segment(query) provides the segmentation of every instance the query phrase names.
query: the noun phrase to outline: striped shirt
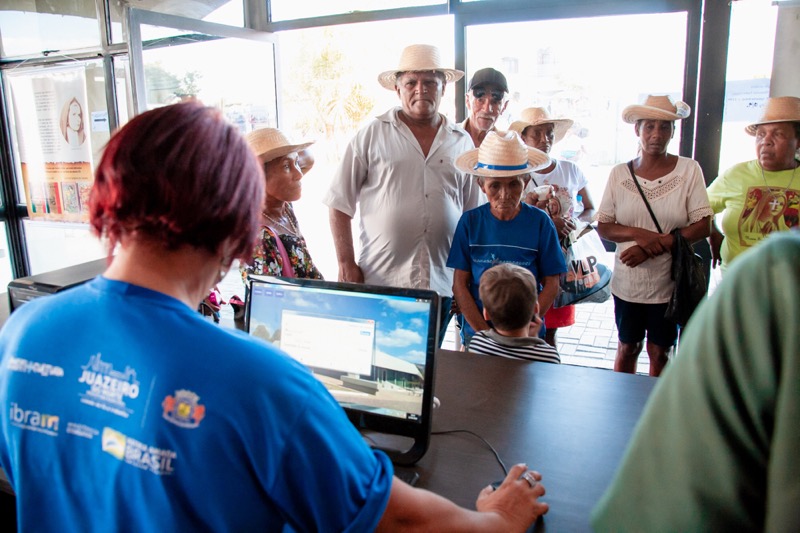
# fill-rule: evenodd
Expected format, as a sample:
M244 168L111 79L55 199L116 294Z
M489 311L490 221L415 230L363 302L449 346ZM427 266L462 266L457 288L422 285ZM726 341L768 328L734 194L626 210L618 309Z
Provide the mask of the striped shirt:
M546 362L560 364L560 357L556 349L539 337L511 337L503 336L492 329L477 332L470 340L467 348L468 352L516 359Z

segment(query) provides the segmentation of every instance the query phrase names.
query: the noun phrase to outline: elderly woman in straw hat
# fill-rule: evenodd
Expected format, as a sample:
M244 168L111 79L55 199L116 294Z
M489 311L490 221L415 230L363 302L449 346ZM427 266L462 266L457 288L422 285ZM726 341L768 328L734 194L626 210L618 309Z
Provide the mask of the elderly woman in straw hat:
M531 174L531 178L525 190L525 202L543 209L550 214L561 240L576 228L576 219L590 223L595 212L594 204L588 189L588 179L574 162L552 159L550 165ZM523 110L520 114L520 120L514 121L509 129L518 133L526 144L549 154L554 144L562 140L573 123L571 119L551 117L544 107L531 107ZM573 325L575 321L575 305L569 305L558 308L552 307L545 316L546 330L545 340L552 346L557 346L557 328ZM546 191L541 197L537 189Z
M463 214L458 223L446 266L454 269L453 293L461 311L463 320L461 334L465 347L475 332L491 329L484 317L479 292L480 278L484 271L497 263L513 263L530 270L541 285L538 300L539 312L544 314L549 309L557 293L560 275L566 268L555 227L545 212L522 202L523 191L533 171L549 166L551 162L548 156L540 150L526 146L516 132L497 133L489 132L479 148L468 151L457 158L455 164L459 170L477 177L478 184L487 197L488 202Z
M247 133L246 140L263 167L266 189L266 195L257 243L253 251L252 264L240 267L244 283L249 274L321 279L322 275L313 263L291 203L301 198L301 178L314 164L313 156L306 150L313 142L293 144L276 128L263 128Z
M646 335L646 347L650 362L650 375L660 375L677 340L678 325L664 317L674 286L671 276L671 252L674 239L670 232L679 228L682 236L691 242L706 238L710 231L711 210L706 193L702 171L695 160L667 153L668 145L675 132L674 121L686 118L690 112L688 105L665 96L649 95L643 105L630 105L623 110L622 119L632 125L639 140L639 155L629 162L616 165L612 170L597 215L598 231L603 238L618 243L611 288L615 304L615 316L619 338L614 370L633 374Z
M744 128L747 134L755 137L756 159L735 165L722 173L707 189L711 206L715 213L722 213L722 233L713 223L710 241L712 256L712 267L721 264L723 272L734 258L759 242L772 232L797 227L800 203L800 185L798 149L800 145L800 98L788 96L768 98L761 120Z

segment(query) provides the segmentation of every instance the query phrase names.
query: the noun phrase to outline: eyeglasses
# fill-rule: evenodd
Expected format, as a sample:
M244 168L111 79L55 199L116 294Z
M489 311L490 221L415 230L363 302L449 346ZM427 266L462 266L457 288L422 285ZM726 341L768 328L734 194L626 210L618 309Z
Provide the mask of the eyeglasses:
M505 92L498 90L487 91L483 88L479 87L472 90L473 98L479 99L483 99L487 97L487 93L493 104L500 104L505 98Z

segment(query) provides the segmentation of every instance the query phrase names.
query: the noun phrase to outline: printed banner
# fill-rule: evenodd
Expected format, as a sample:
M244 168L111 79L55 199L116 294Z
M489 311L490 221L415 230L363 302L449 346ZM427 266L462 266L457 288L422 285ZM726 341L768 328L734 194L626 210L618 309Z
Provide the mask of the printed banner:
M12 73L8 76L12 97L21 171L30 218L74 222L87 222L89 193L93 182L92 153L88 123L86 76L84 67L65 67L30 73Z

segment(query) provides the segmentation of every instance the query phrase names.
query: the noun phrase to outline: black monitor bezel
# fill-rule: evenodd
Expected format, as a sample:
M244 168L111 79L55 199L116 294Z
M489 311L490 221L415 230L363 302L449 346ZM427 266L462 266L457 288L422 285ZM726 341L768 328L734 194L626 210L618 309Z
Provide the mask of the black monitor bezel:
M249 333L249 327L252 297L250 299L252 280L278 286L293 286L326 289L346 292L408 297L430 301L430 313L435 319L429 323L424 377L426 385L431 391L435 391L435 353L438 348L440 305L440 297L436 291L425 289L404 288L300 278L292 278L277 276L263 276L250 274L248 278L248 295L245 308L245 328ZM432 424L433 392L423 397L422 412L418 420L413 420L367 412L343 407L348 419L360 430L410 438L414 442L408 450L398 450L378 447L388 454L395 464L410 465L418 461L428 449Z

